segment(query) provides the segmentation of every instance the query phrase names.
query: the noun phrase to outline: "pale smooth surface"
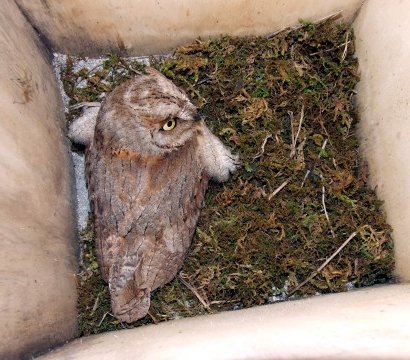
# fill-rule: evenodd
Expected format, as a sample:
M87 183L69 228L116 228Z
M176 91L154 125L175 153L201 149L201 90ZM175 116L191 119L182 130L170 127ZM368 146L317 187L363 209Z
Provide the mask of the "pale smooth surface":
M0 107L2 118L0 125L1 172L0 177L0 307L3 325L0 340L0 358L10 359L55 345L76 334L76 312L75 263L71 244L73 227L67 168L67 155L61 130L62 122L58 94L50 68L31 28L27 25L11 0L4 0L0 14ZM41 358L46 360L57 359L300 359L410 359L410 284L389 286L272 305L234 312L170 322L79 339ZM110 1L48 0L39 1L17 0L27 17L57 50L73 54L80 53L90 55L112 49L134 54L165 52L177 45L201 35L232 34L265 34L296 23L299 18L316 20L342 9L347 20L352 19L362 0L250 1L241 0L198 2L189 1L137 0ZM402 280L410 281L410 224L410 172L408 162L410 137L409 102L410 44L405 34L410 34L410 2L395 0L368 0L355 24L357 47L362 76L358 91L365 153L369 161L373 184L378 186L379 195L384 199L389 221L393 226L396 246L397 270Z
M91 1L75 0L45 1L17 0L17 2L29 19L51 45L59 52L67 54L99 55L112 50L131 55L144 55L168 52L178 45L191 41L199 36L204 37L229 33L233 35L258 34L266 34L298 23L298 19L317 20L343 9L345 20L350 21L363 0L253 0L229 0L225 1L215 0L203 1L181 0L176 1L160 0L105 0Z
M14 359L62 342L76 335L77 324L75 271L73 220L70 199L68 155L62 130L64 122L54 76L43 48L38 41L37 36L21 14L13 1L3 0L1 4L0 21L0 178L0 307L1 316L0 359Z
M41 360L72 359L81 360L126 359L154 360L169 359L214 359L377 359L410 359L410 308L407 303L410 296L410 285L392 285L378 288L364 289L353 292L257 307L250 309L174 321L79 339L41 358Z
M410 80L410 24L408 15L410 14L410 1L391 0L387 1L371 0L365 3L354 25L361 76L361 80L357 89L361 122L360 132L364 154L369 163L372 185L376 187L379 197L384 200L388 221L394 229L393 233L395 244L396 272L402 281L410 281Z

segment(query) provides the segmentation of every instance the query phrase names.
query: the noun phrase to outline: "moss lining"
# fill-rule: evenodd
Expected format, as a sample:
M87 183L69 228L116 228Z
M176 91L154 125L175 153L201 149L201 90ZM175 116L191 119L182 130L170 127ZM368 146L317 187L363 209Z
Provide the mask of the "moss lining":
M391 281L394 262L391 231L374 191L367 186L367 165L359 156L358 141L354 130L358 121L353 105L354 89L359 80L357 60L354 56L354 35L347 26L329 20L319 24L303 23L299 28L282 32L270 38L262 37L231 38L227 36L211 40L198 40L190 45L178 48L172 57L165 59L152 59L152 64L187 92L214 133L240 155L242 166L226 185L210 185L189 255L178 277L153 293L149 316L131 325L121 323L110 315L109 291L101 279L93 250L92 233L89 226L82 234L83 264L79 276L81 332L85 335L183 317L260 305L283 299L323 263L355 230L359 234L316 276L297 291L292 297L345 291L349 288L365 286ZM65 89L72 103L100 100L101 94L111 91L117 84L143 70L143 65L112 54L99 69L74 71L75 58L69 62L62 77ZM68 118L78 115L73 110ZM84 81L86 86L76 86Z

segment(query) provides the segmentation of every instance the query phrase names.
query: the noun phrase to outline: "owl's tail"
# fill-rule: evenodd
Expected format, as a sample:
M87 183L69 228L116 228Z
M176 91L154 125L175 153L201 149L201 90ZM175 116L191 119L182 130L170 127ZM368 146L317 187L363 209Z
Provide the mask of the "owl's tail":
M150 294L151 290L145 282L137 281L142 279L136 279L136 273L141 274L142 259L137 251L129 251L129 247L125 238L118 235L111 235L102 243L101 260L103 273L106 275L105 279L109 285L113 315L120 320L129 323L133 322L147 315L150 305Z
M150 289L136 289L133 279L126 283L126 285L120 289L110 290L111 294L111 300L113 315L120 320L129 323L133 322L147 315L150 305Z

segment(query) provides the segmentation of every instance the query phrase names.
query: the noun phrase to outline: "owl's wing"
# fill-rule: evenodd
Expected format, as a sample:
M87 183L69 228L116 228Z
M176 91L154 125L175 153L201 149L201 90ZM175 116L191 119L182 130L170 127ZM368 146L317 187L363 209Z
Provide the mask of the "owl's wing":
M182 264L196 225L208 180L208 176L202 176L202 169L198 167L195 152L191 149L185 149L175 154L175 158L169 157L163 160L153 158L141 159L129 153L99 151L98 156L96 150L91 147L87 153L87 171L89 191L94 215L96 242L96 248L103 278L109 283L114 314L123 321L133 321L145 315L150 305L150 291L173 279Z
M144 216L143 205L140 200L146 197L147 187L145 183L146 175L146 167L136 159L130 159L109 151L100 151L98 142L88 148L86 154L86 165L87 181L92 211L94 215L95 245L102 276L109 285L113 312L119 319L129 322L146 315L150 305L150 288L142 286L146 281L147 273L143 278L141 269L147 267L144 260L152 252L155 240L144 234L144 230L140 225L139 218ZM136 280L135 273L139 271L141 273Z
M129 251L129 247L125 238L113 235L104 240L102 246L104 253L105 264L108 268L108 281L111 298L112 308L114 315L122 321L131 322L146 315L150 306L150 296L151 288L142 286L144 279L136 278L135 274L143 264L140 251ZM144 243L144 239L140 239Z
M143 233L143 229L139 229L136 223L143 214L144 208L140 200L146 198L147 193L146 174L146 168L140 161L120 156L110 150L100 151L98 141L89 147L86 152L86 171L88 188L92 212L94 216L94 224L97 255L99 259L103 278L108 282L108 270L111 265L126 249L120 251L121 246L109 250L110 241L106 240L115 235L126 240L137 235L138 231Z

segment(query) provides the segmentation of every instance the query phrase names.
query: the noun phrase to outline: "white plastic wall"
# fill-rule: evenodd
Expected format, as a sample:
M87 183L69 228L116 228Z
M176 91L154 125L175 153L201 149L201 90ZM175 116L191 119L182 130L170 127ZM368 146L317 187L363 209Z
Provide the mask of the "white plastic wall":
M71 204L71 180L69 176L69 159L64 133L64 118L57 88L46 50L13 1L3 0L0 9L0 218L0 307L1 315L0 358L5 359L17 357L47 348L52 344L59 344L75 336L77 332L76 307L76 267L74 227Z
M6 359L25 358L76 336L75 240L71 198L71 184L61 103L44 45L64 53L89 55L102 54L110 50L118 50L131 55L164 52L196 37L228 33L237 35L270 33L296 23L300 17L314 21L342 10L345 21L353 20L362 79L358 88L358 102L362 121L360 130L363 151L369 162L372 181L385 203L388 219L394 230L398 274L402 282L410 280L410 221L410 161L409 81L410 65L409 24L410 2L397 0L366 0L356 19L362 0L255 0L205 1L145 0L41 0L3 0L0 13L0 107L2 118L0 125L1 170L0 175L0 307L2 318L0 357ZM160 359L164 358L231 359L410 359L410 286L402 284L267 306L240 311L177 321L79 339L44 357L48 359Z

